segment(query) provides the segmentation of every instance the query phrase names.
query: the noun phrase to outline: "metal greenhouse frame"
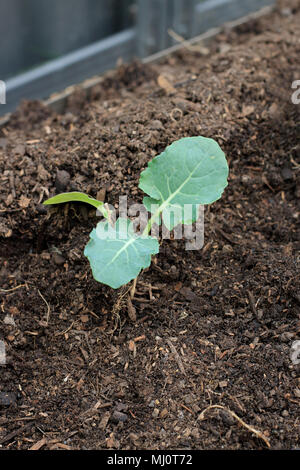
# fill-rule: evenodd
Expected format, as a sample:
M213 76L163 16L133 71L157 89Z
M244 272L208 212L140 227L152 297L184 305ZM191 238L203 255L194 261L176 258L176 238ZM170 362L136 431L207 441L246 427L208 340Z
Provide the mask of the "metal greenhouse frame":
M167 31L171 29L181 36L187 39L200 35L213 28L219 27L226 22L235 20L266 6L274 4L274 0L135 0L118 0L118 5L122 7L119 14L125 18L121 24L122 30L97 41L79 48L22 73L17 74L6 81L6 104L0 107L0 114L4 114L16 108L21 99L44 98L71 85L115 67L117 60L121 58L125 62L137 57L144 59L149 57L175 45L176 42ZM135 15L131 22L123 12L130 7ZM8 59L13 61L13 49ZM105 0L98 0L98 4L102 2L105 8ZM83 0L76 0L75 4L81 4ZM59 0L52 0L52 6ZM33 4L36 0L26 0ZM0 10L4 7L0 1ZM104 34L110 32L107 27ZM14 0L15 7L18 0ZM13 40L10 47L14 47ZM2 23L5 19L2 14Z

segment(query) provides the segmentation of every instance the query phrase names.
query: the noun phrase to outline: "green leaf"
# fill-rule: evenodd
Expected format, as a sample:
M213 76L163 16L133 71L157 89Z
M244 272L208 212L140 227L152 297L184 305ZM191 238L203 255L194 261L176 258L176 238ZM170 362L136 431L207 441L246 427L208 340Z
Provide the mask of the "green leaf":
M48 205L65 203L70 202L81 202L86 203L91 205L97 209L102 213L104 217L108 218L108 212L104 207L104 203L88 196L87 194L79 192L69 192L67 193L62 193L51 198L43 202L44 205Z
M157 200L150 197L144 197L143 199L143 203L148 212L155 213L160 206L160 202ZM161 215L159 214L156 215L158 216L154 219L153 219L152 223L157 223L159 226L161 222Z
M167 228L170 224L173 228L174 227L181 223L187 225L191 225L198 217L199 205L193 205L188 208L182 209L181 204L172 204L172 203L163 209L164 221ZM155 214L161 206L160 201L154 199L149 197L143 197L143 203L147 210L148 211ZM156 222L159 226L161 222L161 217L160 213L152 219L152 224Z
M110 286L115 289L127 283L131 280L136 278L142 269L150 266L151 260L151 255L159 253L159 245L157 239L149 236L137 236L134 232L132 223L129 219L119 218L116 222L115 226L111 226L107 221L98 223L97 228L92 231L90 235L90 240L85 248L84 253L89 260L95 280Z
M225 155L215 140L203 137L188 137L178 140L167 147L165 151L148 163L148 167L141 174L139 186L151 198L144 198L144 203L148 211L151 204L157 204L158 208L153 212L153 221L157 222L160 212L167 228L171 230L179 223L191 223L197 220L198 211L194 210L192 216L184 214L185 205L191 205L210 204L220 198L227 184L228 167Z

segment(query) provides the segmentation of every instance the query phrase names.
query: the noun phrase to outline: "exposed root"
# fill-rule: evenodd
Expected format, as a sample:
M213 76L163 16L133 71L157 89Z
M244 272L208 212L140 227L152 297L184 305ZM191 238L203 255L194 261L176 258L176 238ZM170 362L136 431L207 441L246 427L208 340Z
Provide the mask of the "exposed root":
M23 285L19 285L13 288L6 290L7 289L2 289L1 287L0 292L6 293L9 293L14 291L22 287L26 287L28 290L28 288L27 284L21 284Z
M49 323L50 311L50 307L48 303L44 297L41 293L39 289L38 288L38 292L40 296L45 303L47 307L46 320L46 325L47 327Z
M122 324L121 320L120 313L123 308L127 306L127 297L129 296L129 292L131 288L126 286L127 287L122 286L117 294L117 298L113 306L112 312L112 316L114 320L114 327L113 325L112 333L114 333L118 328L119 326L119 334L121 333L122 325L123 327L124 321Z

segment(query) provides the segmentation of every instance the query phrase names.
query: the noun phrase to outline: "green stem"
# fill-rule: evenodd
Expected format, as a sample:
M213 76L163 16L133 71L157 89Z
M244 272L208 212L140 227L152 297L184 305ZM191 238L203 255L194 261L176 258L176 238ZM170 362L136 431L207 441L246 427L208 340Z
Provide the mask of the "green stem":
M163 210L165 206L165 203L163 203L152 216L148 222L142 234L142 236L144 236L148 235L151 230L152 226L155 222L156 218L159 217Z

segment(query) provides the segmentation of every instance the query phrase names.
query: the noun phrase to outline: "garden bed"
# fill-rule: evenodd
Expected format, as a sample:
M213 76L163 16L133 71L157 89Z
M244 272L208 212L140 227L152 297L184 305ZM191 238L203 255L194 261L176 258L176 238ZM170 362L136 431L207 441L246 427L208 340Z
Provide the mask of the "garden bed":
M0 392L0 446L10 449L44 448L77 449L260 449L293 449L299 447L299 367L290 360L291 345L300 334L299 254L300 242L299 214L300 180L299 106L291 103L291 83L299 77L300 1L281 2L271 15L229 31L224 30L209 47L211 51L183 49L155 64L122 66L108 75L88 95L80 87L69 97L66 112L60 115L37 102L25 102L0 130L0 254L1 258L0 277L0 337L6 344L7 364L1 367ZM94 212L84 205L76 204L47 210L41 203L50 195L69 190L84 191L111 204L117 203L120 195L128 195L129 202L141 202L143 195L137 188L139 176L149 160L179 137L202 135L216 139L227 155L230 166L229 185L221 199L205 210L205 244L201 251L186 251L184 240L164 240L152 266L140 275L133 303L136 312L128 308L124 289L114 290L94 281L83 248L97 219Z

